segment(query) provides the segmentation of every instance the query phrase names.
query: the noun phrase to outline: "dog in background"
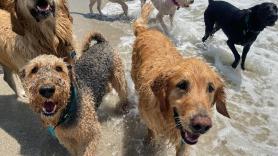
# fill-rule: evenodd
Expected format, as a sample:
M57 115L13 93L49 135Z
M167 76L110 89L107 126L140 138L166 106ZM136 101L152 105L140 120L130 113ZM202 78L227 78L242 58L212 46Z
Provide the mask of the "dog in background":
M41 54L53 54L59 57L64 57L68 55L68 52L74 50L73 46L72 25L72 19L68 10L67 1L63 0L15 0L14 1L6 0L1 1L1 7L11 12L0 10L0 50L2 54L0 58L0 63L3 67L4 71L4 79L15 92L20 100L26 101L27 98L23 89L21 83L17 74L20 68L24 66L31 59ZM15 7L12 9L3 6L11 6Z
M242 45L243 47L241 67L244 71L245 67L245 62L247 54L249 51L251 46L254 42L261 31L268 26L274 26L278 16L277 11L278 13L277 6L273 3L268 3L266 2L255 6L248 9L241 10L232 5L228 3L223 1L219 1L209 0L209 4L204 14L204 19L206 28L205 29L205 34L201 41L205 42L209 36L211 36L221 28L228 38L227 44L233 53L235 59L233 63L232 62L232 67L235 68L238 66L240 60L240 56L235 47L235 45Z
M166 139L176 146L176 154L180 156L184 155L187 149L185 144L196 144L200 135L205 133L212 127L211 110L215 103L217 111L223 115L229 117L226 107L226 98L224 88L224 83L219 75L205 62L201 59L196 57L184 58L176 49L173 43L159 31L154 29L148 29L146 25L149 15L152 10L152 5L148 3L143 6L140 18L135 21L134 26L134 30L136 38L133 48L132 57L132 64L131 75L137 92L139 96L139 110L140 116L148 128L148 135L146 141L159 138Z
M102 0L90 0L89 7L90 13L93 14L93 7L96 2L97 2L97 9L100 15L103 16L103 14L101 10L101 4ZM124 1L122 0L108 0L113 3L117 3L120 4L123 10L125 15L128 16L128 7Z
M169 34L168 28L167 27L163 19L163 18L165 15L169 15L171 24L172 27L173 25L173 20L176 10L180 8L181 7L187 7L195 1L193 0L151 0L153 4L158 11L158 13L155 20L160 22L161 25L163 29L164 33ZM141 0L141 5L145 4L146 0Z

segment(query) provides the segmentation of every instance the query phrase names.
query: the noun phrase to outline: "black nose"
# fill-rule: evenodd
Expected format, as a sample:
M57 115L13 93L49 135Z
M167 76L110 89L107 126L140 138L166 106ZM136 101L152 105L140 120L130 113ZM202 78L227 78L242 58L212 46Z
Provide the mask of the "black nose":
M194 3L194 0L191 0L190 2L191 4Z
M39 90L40 95L41 95L46 98L50 98L55 92L55 86L51 85L43 85L45 86L41 86Z
M194 133L198 133L203 134L207 132L212 126L212 123L211 118L206 115L205 116L203 115L198 115L194 117L193 117L191 121L191 128Z

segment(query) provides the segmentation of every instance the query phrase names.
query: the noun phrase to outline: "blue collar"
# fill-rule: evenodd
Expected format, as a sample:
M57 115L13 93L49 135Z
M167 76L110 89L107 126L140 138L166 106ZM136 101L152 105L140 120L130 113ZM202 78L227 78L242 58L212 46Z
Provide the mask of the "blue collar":
M74 120L77 115L77 109L78 95L76 87L75 88L73 84L71 84L71 92L70 99L60 118L59 122L54 126L49 126L48 129L49 133L54 137L56 137L55 133L55 129L56 127L61 125L62 124L67 124Z

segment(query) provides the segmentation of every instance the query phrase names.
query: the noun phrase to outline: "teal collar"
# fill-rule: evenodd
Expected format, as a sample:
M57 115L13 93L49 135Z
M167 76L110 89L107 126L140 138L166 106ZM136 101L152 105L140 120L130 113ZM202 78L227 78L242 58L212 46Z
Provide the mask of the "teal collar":
M76 118L77 114L77 109L78 95L76 87L75 88L73 84L71 84L71 92L70 99L60 118L59 122L54 126L50 126L49 125L48 130L53 137L56 137L55 133L55 129L56 127L61 125L61 124L65 125L70 123L71 122Z

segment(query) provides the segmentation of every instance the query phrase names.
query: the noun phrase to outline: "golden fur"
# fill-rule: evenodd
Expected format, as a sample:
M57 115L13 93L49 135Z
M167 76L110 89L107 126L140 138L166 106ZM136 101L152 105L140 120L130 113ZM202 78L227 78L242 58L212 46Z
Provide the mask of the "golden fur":
M94 99L91 95L89 88L76 82L73 70L69 71L66 64L62 59L52 55L41 55L30 61L22 70L20 75L26 92L30 98L30 107L34 112L39 113L43 124L46 127L51 126L55 127L58 123L63 112L68 104L68 100L70 99L70 87L72 83L76 86L78 94L77 103L77 113L75 119L66 124L62 123L55 128L55 132L58 139L61 144L64 145L71 155L78 156L95 156L96 147L100 136L100 127L94 107ZM52 100L56 105L56 113L50 116L43 115L43 110L46 100ZM41 95L39 91L42 85L55 85L55 91L51 97L47 99ZM60 70L56 70L58 66Z
M134 30L136 38L133 48L132 57L132 67L131 72L132 78L135 84L135 88L139 96L139 109L140 115L149 130L148 139L153 138L163 138L168 140L176 146L177 151L177 155L182 155L186 152L182 151L183 148L180 143L181 139L182 139L179 131L176 127L173 116L173 108L176 108L180 116L182 126L188 131L190 131L189 124L192 117L196 114L202 111L211 116L211 108L215 102L216 104L217 111L225 116L230 117L226 109L225 99L224 84L220 76L206 63L202 59L194 57L184 58L176 49L173 43L159 31L154 29L148 29L146 25L149 15L152 10L152 6L149 4L144 4L141 17L134 22ZM177 89L177 84L185 79L190 85L188 90L184 91L178 88ZM208 93L208 84L212 84L215 89L214 93Z
M1 51L0 64L4 67L5 75L5 79L8 83L19 96L25 93L20 92L20 87L17 81L17 76L12 73L17 73L20 68L25 65L28 61L37 56L41 54L53 54L59 57L66 57L68 54L68 52L74 50L73 46L72 25L72 19L69 13L67 5L67 1L63 0L54 0L56 8L55 17L51 16L42 21L38 22L32 17L28 8L30 4L35 3L34 0L15 0L12 4L10 0L5 0L1 2L1 6L14 6L14 10L3 8L10 11L10 13L4 10L0 10L0 53Z

